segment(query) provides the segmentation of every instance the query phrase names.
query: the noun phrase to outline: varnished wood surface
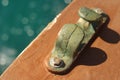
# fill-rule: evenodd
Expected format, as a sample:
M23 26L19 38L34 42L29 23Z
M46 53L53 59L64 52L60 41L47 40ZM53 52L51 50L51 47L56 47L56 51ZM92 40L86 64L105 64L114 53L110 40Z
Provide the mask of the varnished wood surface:
M9 67L1 76L1 79L4 80L120 80L120 33L120 1L118 0L74 0L61 14L57 20L56 23L50 24L45 28L29 46L25 49ZM77 12L78 10L81 6L92 7L98 7L104 10L105 13L107 13L110 19L108 23L102 27L101 31L99 31L98 36L94 41L91 46L86 49L83 53L83 55L79 57L74 64L69 72L63 75L58 75L50 73L46 68L44 64L45 59L47 55L49 55L52 48L58 32L65 23L76 23L79 17Z

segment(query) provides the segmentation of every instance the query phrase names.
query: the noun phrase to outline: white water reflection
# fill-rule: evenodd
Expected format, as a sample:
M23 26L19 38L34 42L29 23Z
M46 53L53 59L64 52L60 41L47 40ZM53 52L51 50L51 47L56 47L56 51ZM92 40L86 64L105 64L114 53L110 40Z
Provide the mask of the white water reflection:
M7 41L9 39L9 35L6 33L5 33L1 35L1 40L3 41Z
M16 49L3 46L1 47L0 48L0 72L3 71L4 71L4 69L8 67L9 63L10 65L11 63L15 58L16 56L15 55L17 54L17 50Z
M9 5L9 0L2 0L1 3L4 7Z
M22 28L20 28L12 27L10 31L12 35L22 35L23 31Z
M34 35L34 31L32 30L31 26L27 25L29 26L25 26L24 29L25 33L26 32L29 37L32 37Z
M29 20L27 17L23 17L21 21L23 25L24 24L28 24Z
M66 4L68 4L72 2L72 0L64 0Z
M30 14L30 18L31 20L35 20L37 18L37 14L33 12L31 13Z
M4 66L7 62L7 55L3 54L5 53L0 53L0 66Z
M36 2L35 1L31 1L29 4L29 8L35 8L36 6Z

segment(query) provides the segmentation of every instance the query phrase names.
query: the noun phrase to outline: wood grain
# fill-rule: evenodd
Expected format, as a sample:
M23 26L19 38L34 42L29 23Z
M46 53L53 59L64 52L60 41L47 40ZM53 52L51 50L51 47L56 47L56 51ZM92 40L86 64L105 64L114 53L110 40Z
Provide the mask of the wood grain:
M120 1L118 0L103 0L105 1L97 0L74 0L65 10L61 12L61 14L57 19L57 20L55 24L54 22L50 24L38 35L36 39L32 41L30 45L25 49L9 67L1 76L1 79L4 80L120 80L120 34ZM51 73L46 69L45 64L44 62L47 55L49 55L54 44L57 34L61 28L65 23L76 23L79 17L77 12L78 10L81 6L92 7L98 7L104 10L105 13L107 13L110 19L107 24L102 27L101 31L99 31L98 36L94 41L91 46L86 49L83 53L83 55L79 57L74 64L74 65L69 72L63 75L60 75Z

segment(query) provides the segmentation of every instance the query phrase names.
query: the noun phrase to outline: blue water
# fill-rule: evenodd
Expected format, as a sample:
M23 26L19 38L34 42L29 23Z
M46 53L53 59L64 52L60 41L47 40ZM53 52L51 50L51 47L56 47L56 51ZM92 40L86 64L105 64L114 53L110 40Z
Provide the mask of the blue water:
M21 52L42 30L52 19L68 5L71 1L72 0L0 0L0 74L4 71Z

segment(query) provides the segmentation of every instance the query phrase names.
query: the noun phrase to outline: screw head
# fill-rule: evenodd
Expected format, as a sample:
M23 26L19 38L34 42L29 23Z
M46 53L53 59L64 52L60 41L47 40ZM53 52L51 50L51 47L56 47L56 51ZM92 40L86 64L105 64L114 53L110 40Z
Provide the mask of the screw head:
M63 60L57 57L53 57L55 58L51 58L50 61L50 65L53 67L60 67L64 64Z

